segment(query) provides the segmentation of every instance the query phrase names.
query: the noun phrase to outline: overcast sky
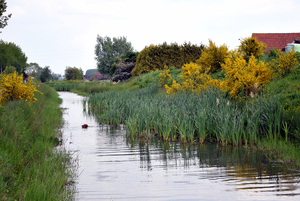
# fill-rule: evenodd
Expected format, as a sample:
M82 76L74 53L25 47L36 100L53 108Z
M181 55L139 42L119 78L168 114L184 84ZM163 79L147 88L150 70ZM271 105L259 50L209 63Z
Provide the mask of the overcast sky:
M248 37L253 33L277 33L300 32L299 24L300 16L300 0L253 0L249 1L237 0L109 0L6 0L8 8L6 14L12 13L12 17L8 22L8 26L4 28L0 34L1 39L8 42L13 42L22 48L28 59L27 63L36 62L42 67L49 66L52 72L63 74L66 66L82 68L84 72L88 69L96 68L96 64L94 51L97 35L113 37L125 36L135 50L140 51L147 45L177 42L179 44L186 42L208 45L208 39L212 39L217 45L227 44L231 50L239 45L239 38Z

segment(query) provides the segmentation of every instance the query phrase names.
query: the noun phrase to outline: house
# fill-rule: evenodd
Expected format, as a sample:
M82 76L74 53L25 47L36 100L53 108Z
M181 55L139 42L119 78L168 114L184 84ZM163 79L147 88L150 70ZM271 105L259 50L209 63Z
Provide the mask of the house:
M292 43L295 44L300 43L300 33L254 33L253 32L252 37L254 37L259 41L265 43L267 46L265 50L268 51L272 49L279 49L284 52L286 51L286 47L289 46L287 45Z
M101 74L98 72L97 71L93 77L93 80L104 80L108 79L108 76L103 74Z

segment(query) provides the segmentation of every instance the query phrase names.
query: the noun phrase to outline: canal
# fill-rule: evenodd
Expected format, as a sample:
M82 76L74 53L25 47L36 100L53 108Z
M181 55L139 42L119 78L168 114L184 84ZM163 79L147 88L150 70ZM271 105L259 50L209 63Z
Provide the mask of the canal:
M77 192L76 200L172 200L176 201L187 200L300 200L300 171L285 169L279 162L269 161L258 149L242 147L221 147L214 143L187 145L183 145L179 143L164 143L154 138L147 142L138 142L132 143L125 138L126 132L122 127L117 129L99 126L94 118L86 115L83 111L82 97L70 92L58 92L63 101L61 105L64 110L63 116L65 123L63 131L63 146L74 153L73 157L79 160L78 177L75 184ZM83 129L81 124L88 124L89 128Z

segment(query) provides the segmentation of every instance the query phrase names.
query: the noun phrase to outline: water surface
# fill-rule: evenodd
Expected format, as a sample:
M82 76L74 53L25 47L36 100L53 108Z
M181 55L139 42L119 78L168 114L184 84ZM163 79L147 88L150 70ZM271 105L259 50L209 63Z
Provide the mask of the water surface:
M76 200L195 200L300 200L300 173L295 170L287 170L278 163L269 161L262 155L260 151L252 148L238 147L220 147L216 144L209 144L201 145L195 144L191 146L178 143L163 143L153 137L149 143L143 142L132 143L126 139L124 129L120 128L116 129L105 127L100 127L94 118L83 114L82 97L69 92L58 92L63 101L60 107L65 108L63 117L66 122L63 133L64 145L74 152L74 157L78 156L79 162L79 176L76 182L77 195ZM81 124L89 124L88 129L82 129Z

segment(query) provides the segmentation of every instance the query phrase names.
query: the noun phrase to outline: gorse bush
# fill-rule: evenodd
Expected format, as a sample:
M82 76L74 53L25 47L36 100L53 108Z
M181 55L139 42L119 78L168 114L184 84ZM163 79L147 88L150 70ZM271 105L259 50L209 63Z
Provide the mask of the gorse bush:
M266 47L266 46L264 43L257 41L258 40L254 37L249 37L247 38L242 38L241 43L238 48L239 52L243 55L243 58L247 61L249 60L251 56L254 56L256 58L257 58L264 55L264 51Z
M216 45L212 40L209 40L209 45L205 47L202 53L200 58L197 60L196 61L197 64L201 66L209 72L212 73L220 69L221 68L221 64L224 63L226 57L228 57L229 53L228 48L225 44L218 47Z
M36 89L36 85L32 82L32 78L30 76L29 79L26 83L23 83L23 76L18 74L17 72L12 72L14 73L6 74L4 73L0 78L0 105L3 105L6 101L19 100L23 99L28 102L30 103L32 102L36 102L37 100L34 96L34 92L37 92L42 93Z
M160 74L161 80L161 84L167 83L167 79L171 82L170 86L165 84L166 93L173 94L182 91L188 91L201 93L205 91L208 87L220 87L224 91L228 91L232 97L236 98L241 92L247 96L252 92L252 96L253 95L263 88L262 87L264 84L269 82L272 76L272 70L266 67L266 65L263 61L257 62L254 56L251 56L248 64L245 59L243 59L241 54L236 51L231 51L225 60L225 63L222 64L222 69L225 73L225 79L222 81L212 78L209 73L210 68L203 67L203 66L196 63L192 63L186 64L182 67L183 70L180 76L178 76L181 80L180 82L176 82L170 75L168 69Z
M163 70L165 65L169 66L173 66L178 69L182 67L185 63L195 62L200 56L203 49L203 45L197 46L190 43L184 43L183 45L179 45L175 43L169 45L165 44L159 45L150 45L149 47L145 47L139 54L137 57L136 64L132 71L132 75L135 76L159 70Z
M233 56L226 59L224 64L222 64L222 68L225 72L225 80L220 83L221 89L225 91L229 91L230 95L236 98L242 91L247 97L251 92L253 96L257 91L262 89L262 86L266 83L270 82L272 75L272 70L268 68L265 63L261 61L257 62L254 56L250 56L248 64L247 64L246 60L242 58L237 56Z
M160 74L161 80L164 84L166 81L164 80L168 79L172 82L171 86L165 85L166 93L170 94L174 94L181 91L182 92L188 91L193 92L198 91L196 92L200 93L204 91L209 87L218 87L219 85L219 80L215 80L211 78L209 74L207 69L195 63L188 63L190 64L185 64L182 68L183 70L179 76L178 76L182 81L179 83L174 80L169 73L169 70L165 70L164 72Z
M273 62L269 62L268 64L270 68L274 71L274 75L277 77L284 77L288 74L294 71L294 70L298 63L297 58L297 56L294 50L293 50L290 52L286 53L282 53L278 48L277 53L277 57L276 59L272 59Z

